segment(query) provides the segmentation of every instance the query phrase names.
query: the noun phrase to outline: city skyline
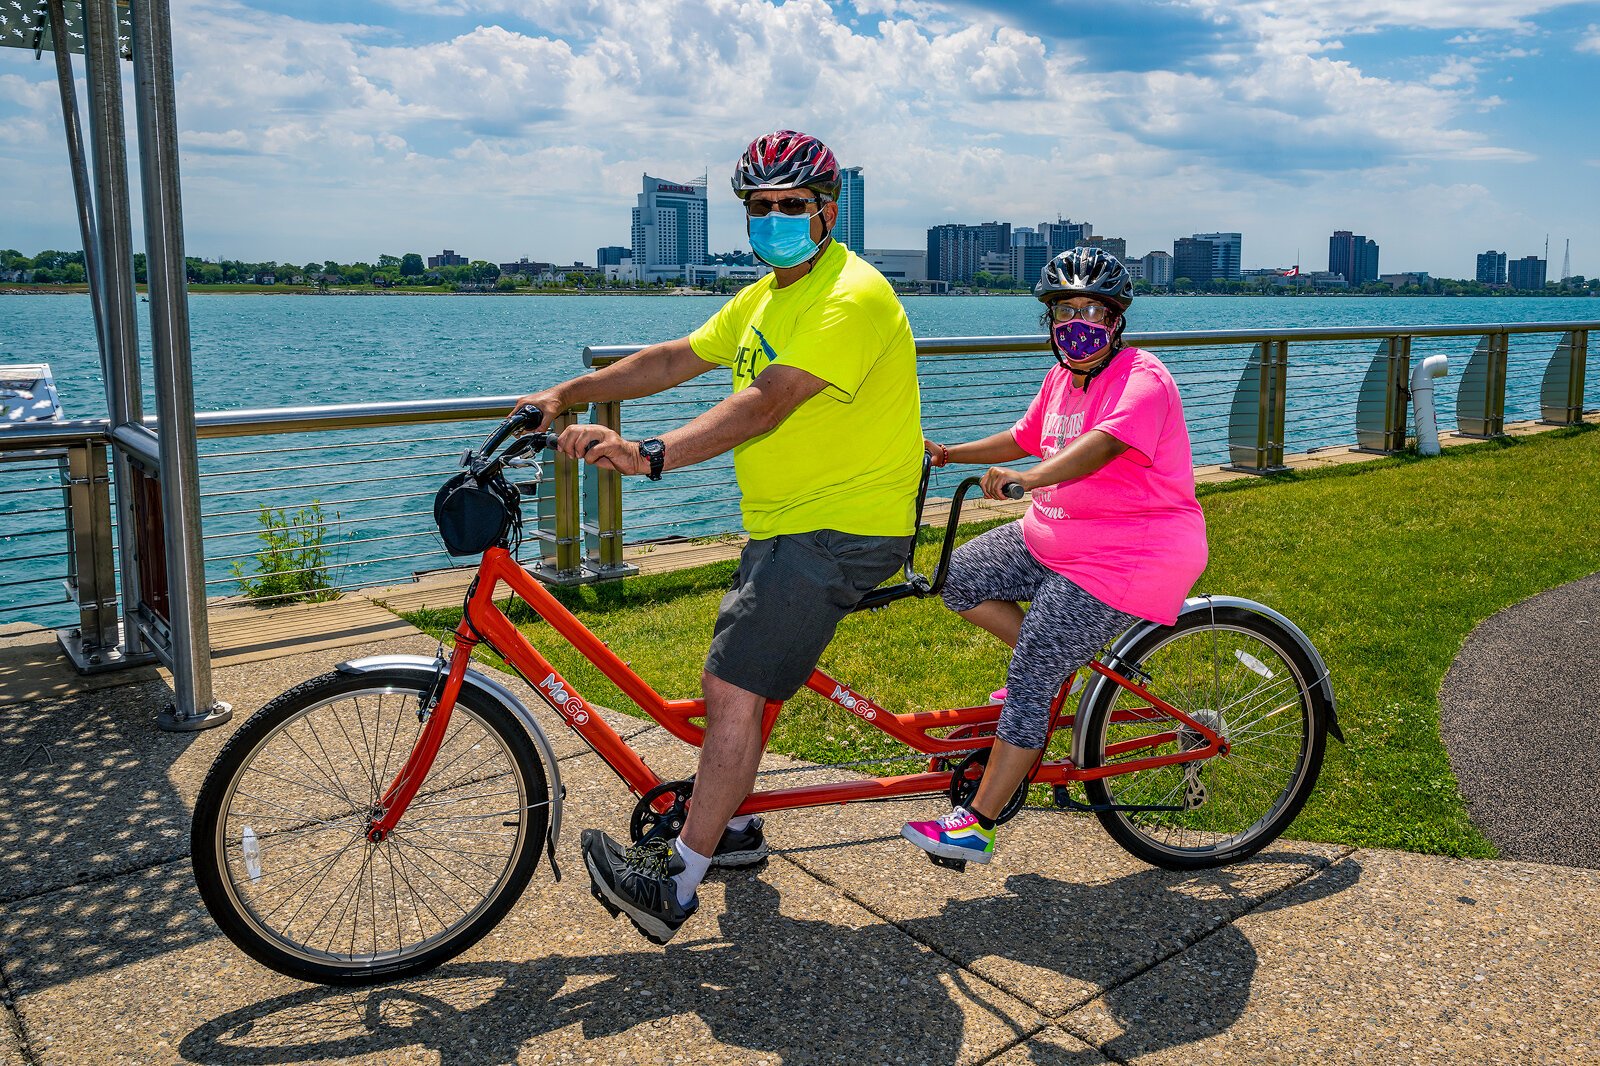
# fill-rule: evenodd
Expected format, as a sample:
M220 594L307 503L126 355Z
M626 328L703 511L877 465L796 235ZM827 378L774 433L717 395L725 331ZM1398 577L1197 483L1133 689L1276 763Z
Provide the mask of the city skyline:
M780 125L814 131L872 183L867 247L917 248L928 226L961 219L1091 217L1125 238L1133 255L1193 232L1244 232L1251 265L1319 265L1316 250L1336 228L1379 237L1386 269L1470 277L1476 255L1491 244L1518 259L1572 241L1572 273L1600 274L1600 214L1592 210L1600 153L1583 93L1547 91L1600 81L1600 22L1593 5L1536 0L1315 4L1308 0L1106 0L1090 17L1052 2L981 0L748 0L737 19L715 19L703 0L356 0L333 8L301 0L173 4L188 251L198 256L288 259L313 240L337 259L368 258L395 242L394 219L407 220L404 243L571 261L631 239L615 205L638 194L638 174L708 175L709 247L748 247L727 176L746 139ZM0 247L72 247L78 244L52 65L10 48L0 52L0 152L10 205Z

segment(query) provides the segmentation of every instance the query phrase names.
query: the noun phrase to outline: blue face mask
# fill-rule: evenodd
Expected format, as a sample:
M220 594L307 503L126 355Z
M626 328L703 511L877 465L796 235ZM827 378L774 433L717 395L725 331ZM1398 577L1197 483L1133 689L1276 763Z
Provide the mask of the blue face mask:
M792 267L809 259L818 252L819 244L810 238L810 223L814 215L802 216L789 216L774 212L763 217L747 219L752 251L764 262L776 268Z

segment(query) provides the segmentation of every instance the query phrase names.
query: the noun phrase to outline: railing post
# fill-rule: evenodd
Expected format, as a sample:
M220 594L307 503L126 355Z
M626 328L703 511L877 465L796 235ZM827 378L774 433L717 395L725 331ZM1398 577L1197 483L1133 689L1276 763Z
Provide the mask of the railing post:
M1393 454L1404 450L1407 433L1407 413L1411 336L1394 336L1386 339L1379 347L1365 375L1358 396L1356 410L1356 451Z
M584 514L590 519L582 525L585 537L585 566L598 580L611 580L638 573L638 567L623 562L622 476L614 469L585 465ZM612 401L591 405L591 421L621 434L621 402Z
M562 453L556 453L554 476L541 482L536 501L542 554L532 570L540 580L553 585L572 585L594 580L583 570L581 557L582 547L580 525L580 487L578 461ZM574 412L568 411L557 416L548 428L558 434L577 420Z
M1457 431L1460 436L1479 438L1504 436L1504 411L1508 346L1508 334L1492 333L1482 337L1463 374L1457 400Z
M1265 473L1283 470L1286 387L1288 344L1286 340L1268 339L1255 346L1236 389L1229 420L1229 469L1252 473Z
M68 446L61 462L69 541L67 591L79 608L79 625L57 630L58 642L80 672L92 672L123 667L111 519L110 486L105 445L99 441L87 440Z
M1546 369L1541 386L1541 423L1549 425L1575 425L1583 422L1583 404L1587 351L1588 330L1572 330L1563 334Z

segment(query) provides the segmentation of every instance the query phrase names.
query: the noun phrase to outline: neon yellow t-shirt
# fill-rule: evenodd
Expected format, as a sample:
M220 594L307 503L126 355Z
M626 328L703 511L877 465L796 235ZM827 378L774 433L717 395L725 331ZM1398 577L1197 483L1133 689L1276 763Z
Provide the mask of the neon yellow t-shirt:
M867 536L910 535L923 451L914 341L904 311L889 284L876 269L835 241L803 279L777 290L771 274L739 292L688 339L697 357L731 368L735 393L746 387L772 362L796 367L828 382L827 387L800 405L777 427L734 448L744 528L755 539L827 529Z

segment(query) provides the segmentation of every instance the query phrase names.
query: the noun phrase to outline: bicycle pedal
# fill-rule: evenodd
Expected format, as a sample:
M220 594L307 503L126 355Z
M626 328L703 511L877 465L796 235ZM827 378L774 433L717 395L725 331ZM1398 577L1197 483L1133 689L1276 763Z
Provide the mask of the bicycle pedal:
M942 856L929 853L928 857L934 865L960 872L964 872L967 865L967 860Z

